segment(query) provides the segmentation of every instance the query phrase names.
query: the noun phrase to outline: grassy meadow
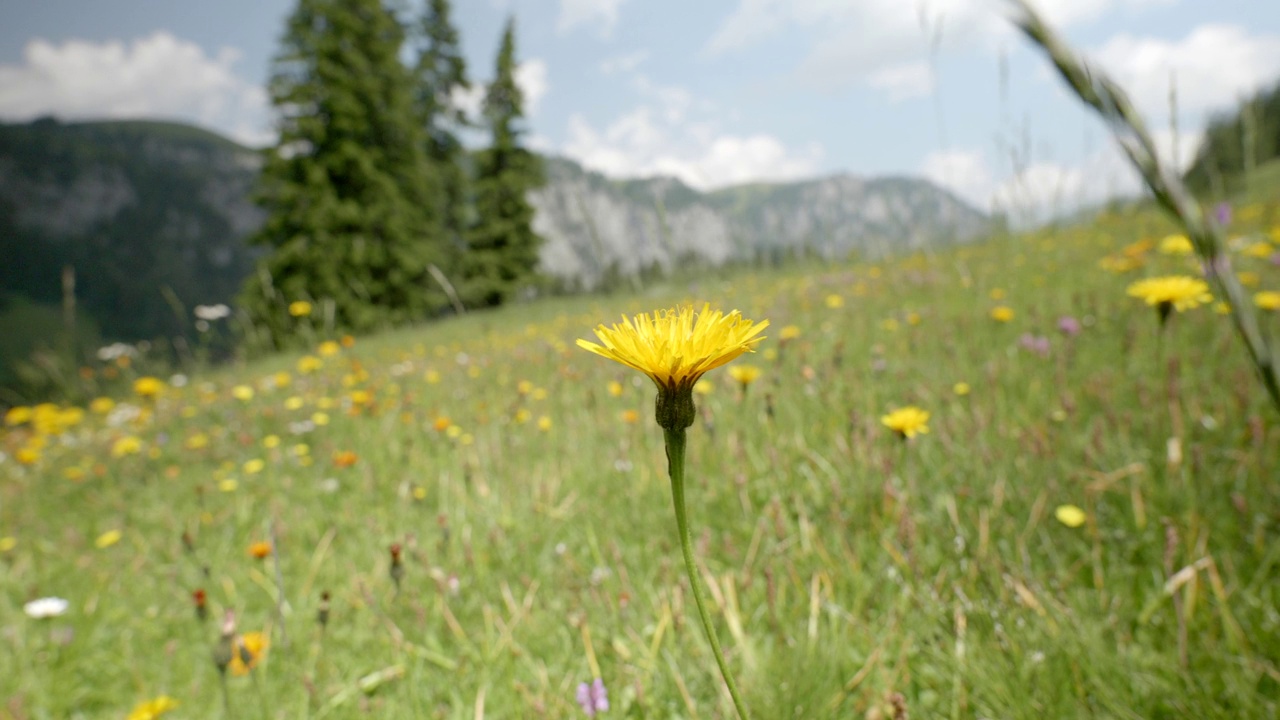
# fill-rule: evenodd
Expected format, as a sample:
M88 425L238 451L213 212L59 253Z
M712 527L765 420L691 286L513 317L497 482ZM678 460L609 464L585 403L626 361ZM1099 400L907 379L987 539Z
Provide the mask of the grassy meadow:
M342 344L317 335L312 351L209 372L145 398L127 390L87 407L11 412L0 449L0 718L586 718L574 697L579 684L601 678L615 718L730 718L733 712L696 615L682 568L652 383L640 374L580 350L573 341L622 315L703 300L771 324L759 352L734 362L762 370L747 386L720 368L698 390L699 420L689 431L689 501L699 563L727 655L755 718L1262 718L1280 715L1280 428L1228 319L1210 303L1172 316L1161 332L1156 311L1125 293L1134 279L1200 272L1192 256L1161 252L1172 226L1153 211L1141 210L943 251L801 271L742 272L649 288L644 294L552 299ZM1280 290L1280 265L1258 245L1280 222L1274 191L1238 203L1231 233L1246 236L1233 263L1254 291ZM223 682L215 661L225 611L232 610L236 636L267 641L262 652L239 652ZM914 405L929 413L928 432L905 441L880 422L891 409ZM30 618L23 604L48 595L69 601L56 617ZM1280 333L1280 313L1263 312L1264 322ZM141 368L116 368L131 383Z

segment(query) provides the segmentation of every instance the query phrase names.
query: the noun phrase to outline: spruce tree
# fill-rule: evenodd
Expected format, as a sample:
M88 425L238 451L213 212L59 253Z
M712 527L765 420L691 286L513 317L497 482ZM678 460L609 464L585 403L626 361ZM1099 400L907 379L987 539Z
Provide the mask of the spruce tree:
M470 303L483 306L497 306L534 279L541 240L532 230L533 210L527 199L527 193L542 183L541 167L537 157L521 146L523 98L515 79L514 19L510 19L506 26L497 59L495 77L487 89L483 105L483 113L492 144L477 153L474 186L477 223L471 232L467 255L465 259L466 295Z
M380 0L300 0L287 25L281 52L274 61L269 93L279 117L279 144L266 152L258 197L269 217L252 241L271 248L242 292L242 303L257 327L267 329L276 345L284 344L296 321L286 312L289 302L308 299L321 311L331 306L336 328L359 331L420 318L444 306L445 298L428 276L427 266L440 259L442 238L437 182L425 154L423 132L415 107L413 77L400 59L406 30Z
M429 0L419 28L419 52L416 67L416 101L421 123L425 130L426 154L439 176L442 201L442 224L449 248L458 257L464 251L469 220L469 203L466 172L463 166L463 146L456 133L470 125L464 110L455 103L456 93L471 88L466 76L466 63L459 44L458 34L451 21L450 0ZM451 261L445 269L448 274L457 269L457 264Z

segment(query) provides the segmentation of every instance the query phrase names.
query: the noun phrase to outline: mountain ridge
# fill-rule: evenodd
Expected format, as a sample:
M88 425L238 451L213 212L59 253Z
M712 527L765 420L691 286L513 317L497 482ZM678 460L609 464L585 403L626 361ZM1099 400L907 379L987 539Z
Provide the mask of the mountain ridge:
M158 120L63 122L49 118L21 124L0 124L0 293L51 305L61 300L61 268L71 265L78 270L77 297L109 339L129 340L191 332L178 307L230 301L262 251L243 242L263 221L263 212L251 201L261 154L205 128ZM875 254L973 239L989 229L987 217L926 180L903 177L865 178L845 173L788 183L758 182L701 192L672 177L612 179L564 157L545 157L547 184L529 195L535 210L534 228L547 239L541 252L541 271L568 287L591 290L626 277L678 265L778 261L790 255L813 254L834 258L854 253Z

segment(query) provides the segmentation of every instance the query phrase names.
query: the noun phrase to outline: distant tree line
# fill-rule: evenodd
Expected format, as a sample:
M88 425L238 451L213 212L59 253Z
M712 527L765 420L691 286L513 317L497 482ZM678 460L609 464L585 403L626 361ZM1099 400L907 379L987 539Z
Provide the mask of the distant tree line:
M1260 165L1280 156L1280 83L1240 103L1236 110L1213 119L1206 130L1205 138L1192 165L1186 173L1186 179L1194 190L1222 195L1232 190L1237 183Z
M361 332L468 308L497 306L534 283L540 239L532 230L533 211L525 196L543 181L539 159L522 146L524 99L516 82L515 21L507 20L496 61L495 74L484 95L478 130L488 135L488 145L473 154L466 152L459 135L473 126L457 99L471 87L448 0L429 0L422 16L411 22L383 0L300 0L290 18L272 70L269 93L278 117L279 142L267 150L257 198L269 216L251 242L269 250L243 288L239 301L260 333L278 347L294 335L298 303L306 303L334 329Z

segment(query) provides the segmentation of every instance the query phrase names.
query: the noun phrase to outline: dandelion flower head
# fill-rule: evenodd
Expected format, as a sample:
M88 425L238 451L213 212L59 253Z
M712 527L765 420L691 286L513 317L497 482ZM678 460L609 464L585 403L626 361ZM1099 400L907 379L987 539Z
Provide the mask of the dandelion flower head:
M1164 309L1170 308L1182 312L1211 301L1212 297L1207 284L1202 280L1186 276L1167 276L1144 279L1130 285L1126 293L1130 296L1141 299L1148 305Z
M927 434L929 431L927 423L931 414L915 406L908 406L896 409L881 418L882 423L887 427L896 432L904 439L909 439L918 434Z
M162 695L153 699L142 702L135 706L128 716L128 720L153 720L178 707L178 701L168 696Z
M708 303L699 313L689 306L636 315L610 327L600 324L594 331L602 344L579 339L577 343L579 347L637 370L649 376L661 390L690 389L704 373L724 365L747 352L753 352L756 345L765 338L759 334L769 325L767 320L757 323L745 318L736 310L727 314L719 310L711 310Z

